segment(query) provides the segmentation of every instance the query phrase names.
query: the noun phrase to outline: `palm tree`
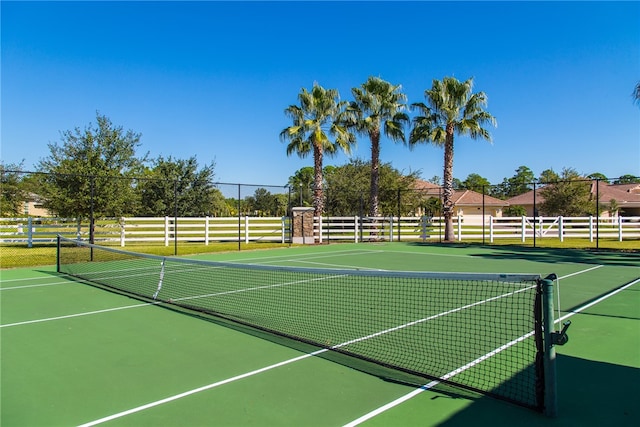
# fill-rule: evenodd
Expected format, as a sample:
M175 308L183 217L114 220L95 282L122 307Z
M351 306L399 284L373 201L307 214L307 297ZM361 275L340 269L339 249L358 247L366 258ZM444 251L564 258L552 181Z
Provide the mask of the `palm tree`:
M318 216L322 215L324 209L323 194L323 154L333 155L341 150L350 155L351 147L355 142L355 137L341 122L347 102L339 101L339 92L334 89L325 89L315 82L310 93L303 87L298 96L300 105L292 105L285 109L285 114L292 119L293 124L281 131L280 136L281 142L289 141L286 151L288 156L296 152L302 159L312 152L314 160L314 185L313 194L314 214Z
M353 126L358 133L369 136L371 144L371 174L370 197L370 215L374 217L379 215L379 204L378 199L379 187L380 145L381 130L388 137L394 141L405 141L403 126L409 122L409 116L402 111L406 108L406 96L400 92L401 86L392 84L377 77L369 77L367 81L359 87L353 88L352 93L355 99L350 105L348 110L350 114L350 126Z
M443 213L445 220L445 241L454 241L453 219L453 162L454 134L467 135L474 139L484 139L491 142L491 137L489 133L483 126L488 123L496 127L496 119L483 109L487 103L487 98L484 92L472 93L473 85L473 78L461 82L452 77L446 77L441 81L434 78L431 89L425 91L425 96L427 103L412 103L412 109L419 111L419 115L413 118L413 125L409 139L409 146L412 147L419 143L432 143L438 146L444 146L443 201Z

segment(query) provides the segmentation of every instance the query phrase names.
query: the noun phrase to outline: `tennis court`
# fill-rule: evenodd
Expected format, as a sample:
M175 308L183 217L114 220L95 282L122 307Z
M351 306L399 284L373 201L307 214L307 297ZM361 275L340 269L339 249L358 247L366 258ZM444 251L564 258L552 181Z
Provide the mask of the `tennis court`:
M378 244L338 244L193 256L197 263L173 274L170 266L153 259L153 290L137 290L140 279L118 260L102 263L97 281L126 274L126 284L136 292L157 294L159 298L137 299L98 287L56 272L56 266L1 271L1 425L10 426L130 425L135 426L297 426L510 425L638 425L640 418L637 402L640 386L640 254L501 247L445 246L410 243L382 243ZM558 417L549 418L533 410L455 386L425 379L421 388L412 363L400 357L439 349L425 358L429 361L451 348L444 371L452 377L485 378L503 364L504 353L460 340L455 329L470 328L479 337L516 328L516 335L524 335L509 307L527 286L494 295L473 296L475 302L457 301L454 308L436 302L447 286L428 295L434 314L418 312L416 307L384 311L390 300L366 300L368 294L381 295L382 289L351 295L340 286L329 292L333 299L316 296L318 278L295 279L305 287L293 288L293 279L265 278L273 266L325 270L331 276L341 276L345 270L353 270L358 277L386 277L388 271L518 275L558 275L554 300L560 322L571 319L568 344L556 347L558 379ZM237 317L224 311L223 318L175 307L174 300L187 301L189 291L171 293L175 283L199 283L214 273L209 269L204 274L193 268L201 259L252 265L250 278L224 279L240 287L216 291L216 301L234 295L230 309L247 311ZM403 331L413 330L415 324L454 323L454 316L463 311L476 321L451 328L443 337L427 335L426 342L390 340L389 324L362 325L359 311L370 311L372 319L384 318ZM272 334L269 330L284 329L296 336L309 333L297 330L330 313L337 331L312 337L326 348ZM365 338L383 336L384 342L354 351L361 359L337 352L350 336ZM523 381L527 368L507 363L512 372L488 387L491 394ZM477 347L484 356L470 366L456 350ZM409 367L405 373L375 363L378 352L386 353L394 366ZM269 312L283 312L294 313L274 326ZM487 301L501 308L486 312ZM338 284L349 289L352 278ZM414 296L406 295L396 299L412 300ZM364 308L353 305L360 298ZM407 288L422 286L411 281ZM486 311L470 311L472 305ZM260 330L245 324L260 324Z

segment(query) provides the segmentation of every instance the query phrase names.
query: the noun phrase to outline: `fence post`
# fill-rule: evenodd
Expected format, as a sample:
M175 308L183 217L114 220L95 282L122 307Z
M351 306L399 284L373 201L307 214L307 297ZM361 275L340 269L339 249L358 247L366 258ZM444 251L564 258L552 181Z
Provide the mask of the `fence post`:
M76 232L77 240L81 240L82 238L82 224L81 219L82 218L78 217L76 223ZM92 243L94 242L89 242Z
M460 215L457 216L458 241L461 241L462 239L462 219Z
M564 240L564 232L563 216L559 216L558 227L558 233L560 241L561 242L565 241Z
M526 240L526 216L522 216L521 219L521 240L523 244Z
M619 216L618 217L618 241L622 242L623 240L623 217Z
M122 217L120 219L120 245L121 247L125 247L125 219L126 218Z
M593 215L589 216L589 241L592 242L593 242Z
M209 219L209 215L205 216L205 246L208 246L209 244L209 224L210 226Z
M27 226L27 236L28 248L32 248L33 244L33 219L32 217L28 217Z
M538 235L541 239L543 236L543 226L544 220L542 216L538 217L538 224L537 237Z
M490 243L493 243L494 241L494 227L493 216L491 215L489 215L489 227L490 239ZM483 222L484 224L484 219Z
M354 242L357 243L358 243L358 216L354 216Z
M245 239L245 244L248 244L250 240L249 225L250 220L248 215L245 215L244 227Z
M164 217L165 225L164 230L165 246L169 246L169 217L167 216Z

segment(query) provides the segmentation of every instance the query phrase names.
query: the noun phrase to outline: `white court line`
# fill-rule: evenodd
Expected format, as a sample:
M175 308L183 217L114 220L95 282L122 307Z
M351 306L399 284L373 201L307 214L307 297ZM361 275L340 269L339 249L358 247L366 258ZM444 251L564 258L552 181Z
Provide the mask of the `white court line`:
M115 419L138 412L185 397L223 385L264 372L320 354L329 350L323 349L312 353L306 354L249 372L198 388L194 389L156 401L125 411L83 424L78 427L88 427L93 426Z
M589 303L579 307L576 309L572 310L564 316L558 319L556 319L556 323L562 322L568 318L585 310L626 289L634 285L635 284L640 283L640 278L638 278L624 286L613 291Z
M22 281L26 281L37 280L46 279L50 280L52 278L51 274L46 276L40 276L34 277L20 278L10 279L0 280L1 283L18 282ZM52 273L56 273L53 270ZM58 275L57 272L56 275Z
M72 284L76 283L76 282L68 280L67 281L59 282L53 282L41 284L26 285L22 286L17 286L2 288L0 288L0 291L15 290L32 288L37 287L41 287L57 285L68 284Z
M344 269L364 270L379 271L388 271L388 270L372 268L346 265L317 262L308 261L304 260L298 260L292 259L286 261L302 264L309 264L314 265L334 267L338 267Z
M568 274L562 277L562 279L574 276L588 272L599 268L604 267L604 265L595 265L597 266L583 270L573 273Z
M332 257L337 254L354 255L363 255L371 253L376 253L385 252L382 250L373 250L354 249L350 250L333 251L328 253L323 253L299 254L300 258L309 259L315 259L319 258ZM298 259L292 257L292 253L279 256L259 257L243 258L225 261L220 262L241 263L248 261L259 261L268 260L265 264L269 262L287 261L290 260L296 261ZM209 260L208 258L203 260Z
M173 299L173 301L182 301L226 295L279 287L293 285L301 284L342 277L345 275L332 275L332 276L294 281L254 287L224 291L209 294L197 295ZM151 303L145 303L94 311L48 318L38 319L1 325L0 328L52 321L89 315L121 310L131 308L162 304L163 300ZM119 278L126 277L136 277L140 274L135 275L119 276Z
M45 322L58 320L79 317L96 314L121 310L141 307L153 305L160 304L160 301L155 303L144 303L126 306L124 306L106 309L80 313L55 317L39 319L13 323L0 325L0 328L10 327L29 324Z
M282 366L295 362L329 351L329 349L320 349L320 350L291 359L234 377L191 390L153 402L96 420L81 425L78 427L89 427L118 418L132 414L203 391L211 389L231 382L249 377ZM531 288L529 287L497 296L481 301L434 315L427 318L421 319L401 325L363 337L338 344L329 348L336 349L361 341L372 338L420 323L437 318L442 317L454 312L459 311L491 301L510 296ZM502 351L507 346L503 346L500 350L495 350L479 359L483 360L496 352ZM456 370L456 374L462 371ZM517 340L525 339L522 337Z
M368 413L353 421L344 425L343 427L354 427L390 409L403 403L425 391L437 386L442 380L446 380L471 367L483 360L515 344L525 338L530 336L534 333L532 332L509 343L478 359L469 364L448 373L441 377L441 381L432 381L413 391ZM585 305L558 319L553 323L559 323L576 314L624 290L637 283L640 283L640 277L624 286L613 291L590 303ZM590 271L601 266L592 268L561 277L564 278Z
M201 295L178 298L173 299L172 301L181 301L218 296L234 294L259 290L275 288L285 286L301 284L338 278L346 276L344 275L334 275L332 276L324 277L287 282L268 285L259 286L248 288L239 289L224 291Z

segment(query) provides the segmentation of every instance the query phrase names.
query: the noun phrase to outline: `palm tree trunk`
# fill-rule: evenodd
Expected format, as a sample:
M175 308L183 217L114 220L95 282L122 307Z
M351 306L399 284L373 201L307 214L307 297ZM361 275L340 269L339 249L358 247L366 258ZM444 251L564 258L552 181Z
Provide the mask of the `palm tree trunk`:
M454 130L453 125L448 124L446 130L446 137L444 149L443 196L443 214L445 222L445 233L444 240L447 242L453 242L455 238L453 226L453 195L454 191L453 186L453 151Z
M370 133L371 145L371 171L370 194L370 216L375 217L379 216L379 171L380 159L379 161L380 153L380 132L378 128Z
M314 183L313 194L314 216L321 216L324 210L323 183L323 152L319 144L313 143L314 157Z

